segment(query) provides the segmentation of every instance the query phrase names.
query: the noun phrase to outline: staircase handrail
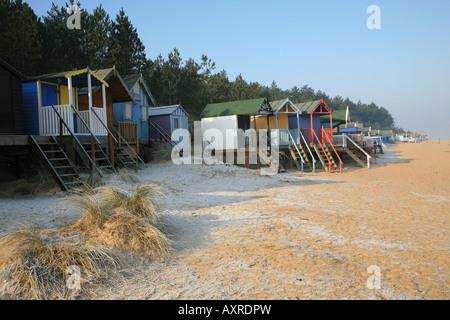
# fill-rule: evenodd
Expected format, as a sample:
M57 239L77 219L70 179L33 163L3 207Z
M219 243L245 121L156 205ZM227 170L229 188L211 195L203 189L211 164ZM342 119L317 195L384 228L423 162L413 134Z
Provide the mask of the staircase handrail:
M173 148L177 148L177 150L181 152L182 149L179 146L178 148L178 144L173 141L172 140L168 133L166 133L164 129L158 124L153 122L149 122L149 124L155 128L158 132Z
M116 143L118 144L119 142L114 135L104 123L94 109L92 109L92 110L94 114L100 122L105 129L107 130L108 134L109 135L113 138ZM129 149L130 150L134 153L141 163L145 164L144 162L134 150L134 149L130 147L126 140L122 137L118 131L113 127L120 140L121 139L126 144ZM136 162L133 157L132 157L128 151L129 150L124 149L125 151L131 159L135 162ZM112 151L113 153L115 152L113 151Z
M288 133L289 137L292 142L293 145L295 146L296 150L300 157L301 161L301 170L303 173L303 169L305 161L304 160L299 149L298 148L298 147L291 133L288 129L286 129Z
M325 135L325 141L329 140L328 141L328 142L331 146L339 161L340 169L340 173L342 173L342 166L343 162L340 157L334 146L332 138L332 134L331 137L331 139L329 135ZM323 130L323 127L322 128Z
M355 142L349 137L345 134L343 134L344 137L354 145L363 153L366 155L367 163L367 167L370 168L370 163L371 155L369 154Z
M303 134L301 130L299 128L300 138L300 142L301 144L301 139L303 139L303 141L304 141L308 151L311 157L313 166L313 172L315 172L315 168L316 160L314 157L312 152Z
M100 176L103 176L100 169L97 167L93 159L91 158L78 139L74 134L71 129L60 114L58 110L52 104L52 107L54 111L59 118L60 119L60 123L65 126L69 133L74 139L73 139L77 145L78 147L78 151L81 152L84 157L91 163L92 167L96 169ZM80 116L80 118L83 122L83 123L87 128L86 124L82 118ZM77 115L79 116L78 112L74 109L72 105L70 106L75 110ZM94 140L96 140L95 136L94 135ZM60 132L61 130L63 128L60 128Z
M128 148L128 150L131 150L137 158L142 164L146 164L145 163L142 159L134 150L128 143L125 138L121 135L117 129L113 126L112 128L119 138L120 139L125 143ZM123 149L130 157L130 158L134 160L131 156L129 152L125 148Z
M321 143L314 130L311 130L313 138L314 141L314 137L317 139L318 143L322 150L328 161L329 169L330 174L331 172L331 161L328 156Z

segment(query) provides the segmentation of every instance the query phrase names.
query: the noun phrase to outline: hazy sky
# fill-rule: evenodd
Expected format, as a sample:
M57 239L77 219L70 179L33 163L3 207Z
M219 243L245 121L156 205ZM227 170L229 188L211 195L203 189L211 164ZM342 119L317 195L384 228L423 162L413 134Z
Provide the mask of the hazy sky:
M333 97L337 95L366 103L373 102L388 109L394 117L397 125L407 130L426 133L435 138L450 138L450 0L415 1L411 0L280 0L276 1L262 0L190 0L124 1L120 0L96 1L80 0L81 6L90 12L101 3L113 20L122 6L130 18L146 48L147 58L155 59L160 53L164 58L176 47L185 61L191 57L200 62L201 55L205 54L216 63L217 71L225 69L231 81L241 72L245 80L270 85L274 79L281 89L289 89L296 85L300 87L307 84L316 90L321 90ZM365 22L372 15L367 13L369 5L378 5L381 11L381 30L369 30ZM51 7L52 1L27 0L38 16L43 16ZM64 6L66 0L52 2Z

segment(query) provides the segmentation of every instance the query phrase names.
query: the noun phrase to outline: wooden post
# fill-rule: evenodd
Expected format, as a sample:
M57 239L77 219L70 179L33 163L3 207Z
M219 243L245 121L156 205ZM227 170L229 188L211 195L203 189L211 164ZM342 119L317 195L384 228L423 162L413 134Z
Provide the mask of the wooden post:
M69 105L73 105L73 101L72 88L72 78L71 76L68 80L68 90L69 98L68 96L69 100Z
M94 137L95 136L91 135L91 157L93 162L95 162L95 146Z
M103 107L106 111L106 87L104 83L102 83L102 95Z
M59 138L59 142L62 146L63 134L63 122L61 118L60 117L59 124L59 132L60 130Z
M114 143L113 138L109 132L108 133L108 139L109 151L110 161L113 167L115 166L114 159ZM106 87L104 83L102 83L102 103L105 113L107 113L106 94ZM106 125L111 132L112 128L108 127L109 126L108 121L108 117L106 120Z
M88 74L87 76L88 86L88 96L89 108L89 112L92 108L92 89L91 80L91 76L90 71L88 66L87 70Z
M109 135L108 139L109 141L109 145L110 151L109 156L110 154L110 160L111 164L114 168L115 165L114 160L114 145L112 137Z
M245 165L244 163L245 168L249 168L249 148L244 148L245 152Z

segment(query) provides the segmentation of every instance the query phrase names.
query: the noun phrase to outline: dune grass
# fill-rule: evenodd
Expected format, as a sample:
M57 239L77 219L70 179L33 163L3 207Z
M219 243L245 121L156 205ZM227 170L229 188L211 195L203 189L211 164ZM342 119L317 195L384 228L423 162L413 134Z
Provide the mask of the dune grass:
M107 270L115 269L121 264L116 255L110 250L104 247L88 244L77 235L64 233L58 230L43 230L31 225L23 225L17 230L0 237L0 248L3 272L9 278L7 292L12 298L16 297L34 299L70 299L80 292L67 287L67 283L69 266L77 266L80 271L80 286L92 281Z
M139 185L131 192L113 186L103 186L93 189L85 190L70 197L64 203L82 210L82 217L78 222L68 228L81 234L90 241L110 247L133 251L141 252L150 257L170 252L171 242L167 236L161 231L164 227L156 209L157 204L164 195L156 185Z
M105 205L111 206L111 209L121 212L125 212L135 216L147 219L152 223L156 224L160 222L160 218L156 210L157 203L161 201L164 195L158 186L146 184L148 185L140 185L132 192L110 186L104 186L96 189L100 199Z
M7 275L8 293L11 297L35 299L72 299L78 292L67 287L68 267L77 266L81 272L81 283L87 286L109 272L115 272L121 261L112 249L119 249L143 254L149 258L162 256L172 251L171 241L162 230L163 225L155 207L164 195L156 185L145 185L137 186L134 191L128 191L108 186L93 188L86 184L63 201L63 205L72 207L81 211L81 217L76 223L57 230L42 230L32 225L23 225L17 230L0 237L0 270Z

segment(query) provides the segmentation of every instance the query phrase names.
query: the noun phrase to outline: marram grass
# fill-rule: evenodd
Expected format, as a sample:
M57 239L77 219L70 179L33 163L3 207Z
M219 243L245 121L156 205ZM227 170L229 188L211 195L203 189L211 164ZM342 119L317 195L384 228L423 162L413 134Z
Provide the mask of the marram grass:
M34 299L70 299L76 295L77 291L71 290L66 284L68 276L68 267L77 266L80 271L80 283L85 284L92 281L106 270L116 269L121 263L113 252L105 247L88 244L75 234L69 234L59 231L43 231L32 225L22 225L19 229L2 236L0 240L0 250L3 263L1 267L3 274L7 276L8 284L7 292L12 298L16 297Z

